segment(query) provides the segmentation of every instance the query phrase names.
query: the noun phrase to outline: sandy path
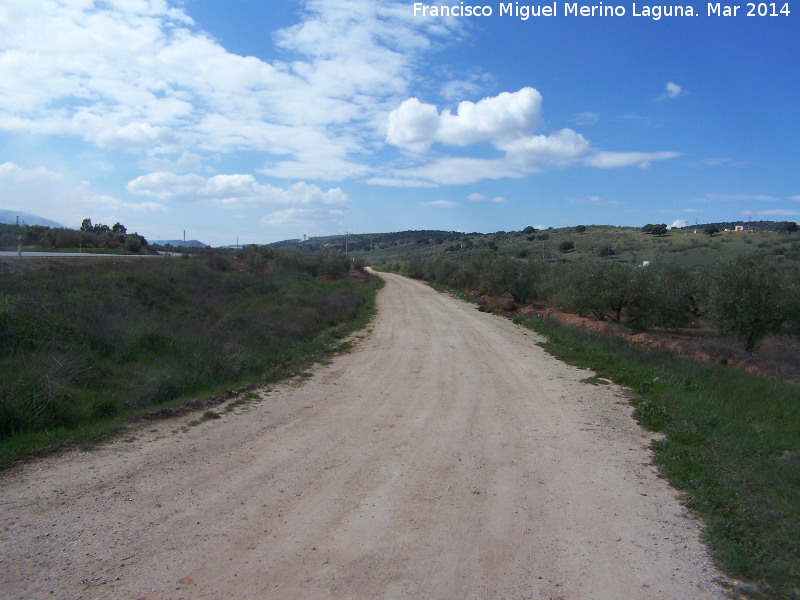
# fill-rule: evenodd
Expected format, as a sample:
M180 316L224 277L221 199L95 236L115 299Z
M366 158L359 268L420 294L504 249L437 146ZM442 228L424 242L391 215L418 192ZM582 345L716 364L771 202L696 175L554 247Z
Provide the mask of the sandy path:
M228 598L395 598L694 599L723 597L712 581L716 574L698 540L698 524L687 518L675 494L649 465L649 437L634 424L623 389L580 383L591 373L561 364L537 347L536 335L409 280L387 275L373 329L351 352L318 369L312 377L263 392L264 400L200 425L180 430L188 419L145 426L134 435L88 453L74 453L26 465L0 477L0 589L3 598Z

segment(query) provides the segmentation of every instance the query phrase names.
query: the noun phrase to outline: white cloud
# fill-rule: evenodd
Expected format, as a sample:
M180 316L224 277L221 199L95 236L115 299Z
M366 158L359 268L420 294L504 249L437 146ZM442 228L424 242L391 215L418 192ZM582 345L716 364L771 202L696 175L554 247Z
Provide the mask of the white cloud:
M445 109L440 113L435 105L422 103L418 98L408 98L389 114L386 139L387 143L418 154L417 160L426 164L393 170L391 182L407 180L432 182L441 185L458 185L482 180L524 176L550 169L580 164L598 168L610 168L630 166L649 167L652 162L676 158L680 153L670 151L650 152L618 152L595 150L584 136L568 128L554 131L548 134L531 134L541 121L542 94L532 88L527 87L513 93L506 92L477 102L460 102L456 115ZM500 158L447 157L425 160L424 154L436 143L446 146L466 146L488 140L495 149L504 155Z
M687 92L679 85L675 83L670 81L665 86L664 92L659 96L658 100L673 99L677 98L686 94Z
M388 143L416 152L422 152L428 149L436 139L440 124L440 117L435 106L421 103L416 97L406 100L395 110L389 113L388 130L386 139Z
M166 172L158 172L141 176L129 182L127 188L130 193L151 196L164 200L187 202L197 202L207 205L232 208L244 207L271 211L261 221L273 225L301 222L305 220L316 221L339 218L349 212L349 198L340 188L334 188L324 191L316 185L300 182L284 188L261 184L251 174L221 174L207 178L194 174L179 175Z
M513 93L503 92L497 96L483 99L477 103L466 101L459 103L456 116L448 110L443 111L437 138L447 145L463 146L486 140L500 140L532 130L538 123L540 117L542 97L538 91L529 86Z
M564 129L549 135L541 135L521 137L509 142L497 144L498 148L506 152L509 162L530 171L536 171L546 166L557 167L565 166L573 163L588 153L590 144L583 136L570 129Z
M234 55L196 27L184 8L172 8L163 0L116 1L103 3L32 0L0 7L0 131L76 136L101 148L120 147L168 155L229 152L233 150L257 151L286 158L269 164L265 170L279 177L334 179L366 175L364 150L384 137L386 116L408 90L418 55L459 29L458 23L438 23L413 18L402 2L374 2L370 0L306 0L302 23L275 33L276 43L295 57L290 63ZM311 155L327 157L325 161L312 160Z
M430 206L442 208L451 208L457 206L457 203L453 201L443 200L438 200L422 204L425 206Z
M494 97L484 99L476 103L465 101L459 103L456 115L445 109L440 115L435 105L425 104L414 98L407 99L389 115L389 125L386 139L388 143L417 152L426 151L434 141L453 146L464 146L487 140L501 140L528 132L537 125L540 117L542 97L537 90L527 87L513 93L504 92Z
M586 158L585 164L599 168L613 168L631 166L638 166L642 168L648 168L653 161L667 160L679 157L680 153L670 151L650 152L624 152L596 151Z
M683 228L688 226L688 222L684 219L678 219L673 222L670 226L670 228Z
M472 193L465 198L472 202L483 202L487 201L495 203L505 203L506 199L501 196L497 196L490 198L477 193Z
M421 166L395 171L392 176L400 182L410 180L443 185L458 185L474 183L478 181L489 179L519 178L524 175L518 170L510 167L501 159L489 159L450 157L446 157Z
M33 213L62 223L66 226L77 228L83 219L88 217L98 222L111 222L120 221L125 213L138 213L163 212L168 209L163 205L155 202L131 203L98 193L87 182L72 182L64 175L41 167L33 169L26 169L10 162L0 164L0 187L3 191L3 202L6 207Z

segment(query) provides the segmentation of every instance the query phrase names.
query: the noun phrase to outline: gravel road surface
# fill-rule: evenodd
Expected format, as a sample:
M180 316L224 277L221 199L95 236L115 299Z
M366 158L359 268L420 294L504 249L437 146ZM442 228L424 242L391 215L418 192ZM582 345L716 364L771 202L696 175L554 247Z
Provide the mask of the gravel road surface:
M24 465L0 475L0 594L3 598L226 599L424 598L429 599L700 599L725 597L715 582L718 574L698 539L700 526L682 508L678 494L656 475L648 448L653 437L636 426L623 388L582 382L593 373L562 364L537 347L537 335L411 280L385 274L387 284L379 295L379 314L351 351L316 369L314 374L259 392L263 399L191 427L196 415L147 425L89 452L73 452Z

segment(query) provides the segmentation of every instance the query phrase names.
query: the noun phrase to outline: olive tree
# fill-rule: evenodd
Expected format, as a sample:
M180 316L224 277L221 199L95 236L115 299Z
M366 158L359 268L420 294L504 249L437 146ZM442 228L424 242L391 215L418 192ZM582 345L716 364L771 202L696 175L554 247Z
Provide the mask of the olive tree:
M759 341L769 334L782 332L785 324L798 318L800 299L798 295L797 272L785 267L774 256L757 255L723 259L712 268L709 279L708 300L708 312L710 320L723 333L734 334L745 342L745 350L750 353L754 351Z
M604 261L596 263L582 263L570 265L557 271L553 300L557 306L563 310L583 316L593 316L600 320L609 319L616 322L621 322L624 311L634 306L639 300L640 295L635 281L633 267L621 263Z
M691 269L674 262L656 262L646 266L636 267L633 284L638 292L637 302L630 309L630 321L633 326L643 329L651 327L684 327L692 324L700 315L700 299L701 287L697 276Z

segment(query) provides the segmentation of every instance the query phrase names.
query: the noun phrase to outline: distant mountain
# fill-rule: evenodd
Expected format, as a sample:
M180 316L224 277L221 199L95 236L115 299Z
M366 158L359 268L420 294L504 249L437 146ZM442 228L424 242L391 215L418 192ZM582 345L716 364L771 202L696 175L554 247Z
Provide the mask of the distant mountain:
M184 244L184 240L149 240L149 245L161 245L163 246L170 245L174 247L200 247L204 248L208 246L208 245L197 240L187 240Z
M4 210L0 210L0 223L7 224L17 224L17 218L19 218L19 225L38 225L50 227L64 228L65 226L57 222L28 213L18 211Z

